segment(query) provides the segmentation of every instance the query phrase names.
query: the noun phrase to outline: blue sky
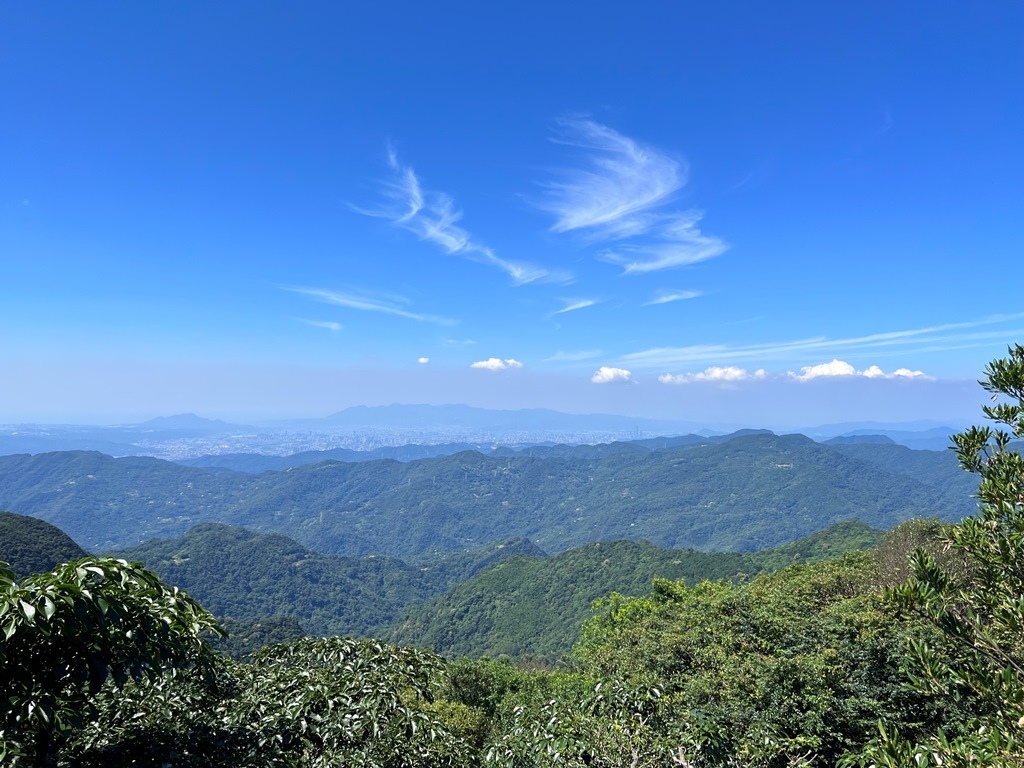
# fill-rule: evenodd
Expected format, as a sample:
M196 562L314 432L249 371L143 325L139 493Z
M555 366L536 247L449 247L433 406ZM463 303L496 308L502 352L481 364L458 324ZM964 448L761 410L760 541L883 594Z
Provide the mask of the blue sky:
M124 421L183 411L230 419L325 414L356 404L459 402L488 407L546 407L777 427L850 420L973 419L984 396L975 383L985 363L1024 337L1022 278L1024 10L1017 3L723 3L187 2L7 3L0 20L0 421Z

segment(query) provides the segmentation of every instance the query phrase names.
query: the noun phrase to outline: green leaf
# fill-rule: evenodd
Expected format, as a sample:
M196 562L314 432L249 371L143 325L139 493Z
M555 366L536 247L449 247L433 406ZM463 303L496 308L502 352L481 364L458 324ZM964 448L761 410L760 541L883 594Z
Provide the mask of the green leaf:
M34 620L36 614L36 610L34 606L27 602L23 600L19 600L20 605L23 612L26 618L30 622Z

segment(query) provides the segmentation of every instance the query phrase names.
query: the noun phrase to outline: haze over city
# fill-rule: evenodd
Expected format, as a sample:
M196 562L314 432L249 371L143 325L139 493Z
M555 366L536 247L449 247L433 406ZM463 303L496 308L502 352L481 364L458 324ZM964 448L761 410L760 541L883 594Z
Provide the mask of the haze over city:
M1020 213L1023 209L1019 33L1024 11L1009 3L709 4L471 3L98 3L8 4L0 11L0 359L0 422L126 423L182 412L240 421L325 415L357 404L460 403L489 408L543 408L774 428L860 420L963 422L975 420L986 394L976 384L985 363L1024 337Z

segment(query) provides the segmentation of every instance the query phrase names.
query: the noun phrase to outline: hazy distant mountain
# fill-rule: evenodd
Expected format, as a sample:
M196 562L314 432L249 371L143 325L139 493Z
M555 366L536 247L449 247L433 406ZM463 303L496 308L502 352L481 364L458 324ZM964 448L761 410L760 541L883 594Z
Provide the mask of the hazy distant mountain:
M474 450L483 453L493 453L495 448L492 444L480 445L469 443L442 443L438 444L412 444L401 446L388 446L366 451L338 448L319 451L305 451L285 456L272 456L249 453L216 454L177 460L179 464L192 467L221 468L239 472L254 473L269 471L279 471L295 467L327 461L360 462L387 459L406 462L426 458L448 455L468 450Z
M917 421L904 423L854 422L821 426L800 431L814 439L828 441L841 437L883 436L888 438L894 442L916 450L945 450L951 445L950 436L961 430L932 421Z
M5 426L0 429L0 456L22 453L37 454L46 452L79 450L98 451L115 456L131 456L152 455L154 447L169 441L177 442L253 432L255 428L200 417L194 414L181 414L176 416L160 417L138 424L110 426L30 424Z
M220 468L249 473L276 471L327 461L360 462L382 459L391 459L403 462L450 455L464 451L474 451L484 455L505 456L555 457L581 459L594 459L622 453L644 453L667 450L679 447L725 442L736 437L755 434L774 434L766 430L742 430L728 435L705 436L697 434L592 444L541 443L523 446L471 443L410 444L402 446L388 446L367 451L358 451L347 449L331 449L320 451L307 451L285 456L269 456L258 454L217 454L177 460L179 464L192 467Z
M827 445L869 444L897 444L889 437L884 435L874 434L856 434L839 436L827 440L821 441Z
M188 462L190 466L222 467L247 472L278 470L326 459L358 461L386 458L407 461L469 450L498 454L511 450L538 455L564 455L571 448L580 454L618 452L640 448L651 450L721 438L721 432L693 423L602 414L569 414L545 409L491 410L461 405L394 405L373 407L356 406L325 417L268 423L257 427L202 417L192 413L158 417L138 424L109 426L32 424L0 425L0 455L71 450L96 450L115 456L154 456ZM930 422L891 424L860 422L817 427L802 432L817 440L878 434L915 449L943 450L953 429ZM587 446L611 443L609 448Z
M48 434L0 433L0 455L27 454L35 454L59 451L94 450L113 456L142 455L146 450L129 442L121 442L110 439L109 433L99 432L99 428L84 435L81 431L71 432L63 432L55 428Z
M187 413L164 417L157 417L144 422L126 427L132 432L164 432L187 433L191 435L204 435L227 434L256 431L254 427L250 426L233 424L220 420L201 417L193 413Z
M393 404L386 406L357 406L348 408L323 418L288 421L288 426L346 428L426 429L458 429L483 431L550 430L627 432L631 431L676 432L692 431L701 426L693 423L602 414L572 414L544 409L495 410L460 405Z

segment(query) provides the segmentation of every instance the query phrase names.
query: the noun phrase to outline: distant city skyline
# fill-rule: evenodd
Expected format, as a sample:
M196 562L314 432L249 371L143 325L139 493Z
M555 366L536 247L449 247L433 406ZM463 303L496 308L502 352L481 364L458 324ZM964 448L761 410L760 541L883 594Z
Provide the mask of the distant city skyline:
M1024 105L1020 100L1022 6L867 2L844 8L802 2L687 5L641 2L627 9L576 2L489 7L454 2L353 5L269 2L220 7L188 0L172 4L6 5L0 12L0 91L6 111L0 143L0 422L127 423L183 412L236 421L323 416L357 404L460 403L489 408L535 408L780 429L849 421L977 422L986 395L976 383L984 364L1024 338L1022 233Z

